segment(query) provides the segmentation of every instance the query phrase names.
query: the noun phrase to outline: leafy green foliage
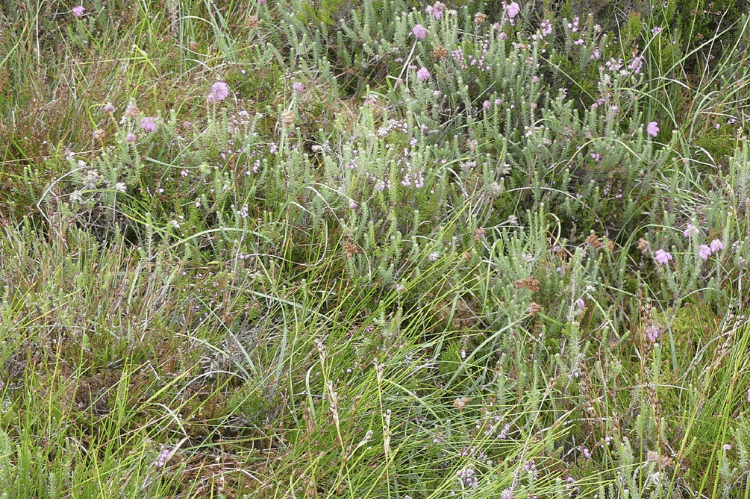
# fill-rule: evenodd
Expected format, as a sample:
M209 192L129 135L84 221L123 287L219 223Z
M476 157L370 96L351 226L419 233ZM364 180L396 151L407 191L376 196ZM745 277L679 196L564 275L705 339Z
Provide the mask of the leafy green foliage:
M747 375L748 200L750 187L747 129L747 18L736 13L737 2L694 3L707 12L689 18L688 5L669 2L648 10L578 2L418 4L414 2L213 2L88 6L80 17L64 5L26 0L3 7L0 114L2 204L0 250L0 474L11 497L413 497L603 497L742 496L748 486Z

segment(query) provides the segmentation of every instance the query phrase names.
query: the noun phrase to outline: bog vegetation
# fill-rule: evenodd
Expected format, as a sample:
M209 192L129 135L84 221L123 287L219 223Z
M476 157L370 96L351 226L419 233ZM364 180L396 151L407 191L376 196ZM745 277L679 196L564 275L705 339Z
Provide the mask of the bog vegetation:
M82 2L8 0L0 12L0 498L494 498L750 498L750 331L747 326L750 246L749 20L744 0L637 2L499 1L303 0L86 0Z

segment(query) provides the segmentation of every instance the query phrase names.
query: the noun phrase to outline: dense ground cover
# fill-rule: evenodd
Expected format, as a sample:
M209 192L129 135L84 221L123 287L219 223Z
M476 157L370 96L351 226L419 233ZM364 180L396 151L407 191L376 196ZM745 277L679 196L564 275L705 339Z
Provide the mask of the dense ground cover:
M750 366L747 323L750 208L748 18L744 1L678 2L614 7L596 2L503 2L303 1L162 0L66 2L13 0L0 6L0 354L0 497L362 497L382 498L503 497L750 497Z

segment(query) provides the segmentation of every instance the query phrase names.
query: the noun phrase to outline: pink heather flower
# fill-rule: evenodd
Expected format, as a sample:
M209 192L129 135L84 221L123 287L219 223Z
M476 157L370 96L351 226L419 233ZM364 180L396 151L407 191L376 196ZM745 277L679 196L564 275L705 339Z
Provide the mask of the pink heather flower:
M505 9L509 17L512 19L517 15L518 15L520 11L520 7L519 6L516 2L513 2L508 5L504 5L504 9Z
M104 109L104 111L111 114L112 113L115 111L115 107L111 102L107 102L103 109Z
M750 390L749 388L747 392L748 394L747 399L749 403L750 401Z
M578 298L575 303L576 307L580 310L583 310L585 307L585 302L582 298Z
M70 9L73 14L73 15L79 18L83 16L85 12L86 9L82 6L77 6Z
M424 67L421 68L421 69L417 71L417 77L420 81L424 82L429 79L431 75L430 74L428 70Z
M646 335L648 339L652 342L655 342L658 338L659 334L659 330L656 326L652 326L646 330Z
M293 84L293 89L296 95L300 95L303 91L303 85L301 82L297 82Z
M709 246L704 244L700 246L699 251L699 256L704 260L705 260L712 254L712 250Z
M435 5L426 7L425 11L428 15L432 15L436 19L440 19L443 11L445 11L447 7L444 3L438 1L433 4Z
M420 24L416 24L413 28L412 32L417 39L422 39L426 38L427 34L427 30Z
M654 257L657 263L664 265L668 264L669 261L672 260L672 255L668 252L667 252L662 249L658 249L655 253Z
M715 239L710 243L710 247L713 253L724 249L724 246L720 239Z
M126 141L129 142L134 142L136 139L136 135L132 133L128 133L126 137Z
M147 132L155 132L157 128L156 122L152 119L154 118L146 117L141 120L140 125L143 130Z
M168 449L164 449L159 456L154 464L155 467L160 468L164 466L169 460L171 457L171 451Z
M491 106L491 101L487 100L485 100L483 104L484 111L485 110L489 110Z
M698 228L689 223L688 223L686 228L684 232L683 233L684 237L690 237L693 235L697 235L699 232Z
M722 448L724 449L722 450L728 451L732 449L732 446L729 444L724 444Z
M226 83L220 81L213 84L210 92L208 98L209 103L213 103L224 100L229 94L229 89Z
M634 56L633 60L631 62L628 66L628 67L632 72L636 74L640 73L643 65L644 60L642 56Z
M650 122L647 126L646 130L647 134L653 137L657 136L660 130L657 122Z

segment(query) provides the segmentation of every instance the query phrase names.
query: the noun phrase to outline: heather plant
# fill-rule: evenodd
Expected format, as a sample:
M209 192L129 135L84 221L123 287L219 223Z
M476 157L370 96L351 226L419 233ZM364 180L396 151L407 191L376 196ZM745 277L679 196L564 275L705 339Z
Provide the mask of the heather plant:
M689 31L672 1L646 12L609 12L618 24L581 5L490 3L323 2L314 9L302 2L167 2L165 7L86 4L59 7L23 0L2 11L0 78L13 84L1 89L2 185L0 253L0 469L7 497L412 497L745 497L748 487L747 266L748 188L746 15L715 25L699 17ZM700 31L703 45L686 42Z

